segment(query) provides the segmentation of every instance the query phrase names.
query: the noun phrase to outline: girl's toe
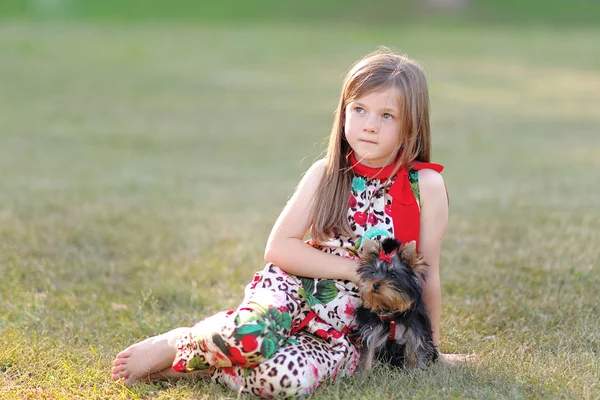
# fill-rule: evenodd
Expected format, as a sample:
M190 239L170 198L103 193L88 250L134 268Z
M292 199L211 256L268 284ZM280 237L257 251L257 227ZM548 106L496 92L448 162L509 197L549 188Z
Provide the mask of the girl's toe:
M126 369L126 365L121 364L121 365L114 366L111 371L114 374L116 374Z
M130 348L129 348L127 349L126 349L117 354L115 361L116 364L121 358L128 358L131 354L132 352Z

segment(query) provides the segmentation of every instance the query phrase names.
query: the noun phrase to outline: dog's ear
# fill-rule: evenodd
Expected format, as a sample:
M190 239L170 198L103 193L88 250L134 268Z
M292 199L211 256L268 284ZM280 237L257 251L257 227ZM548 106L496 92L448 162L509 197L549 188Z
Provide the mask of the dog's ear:
M416 275L420 276L424 280L426 279L427 265L424 261L422 256L417 253L416 244L414 240L402 246L400 252L401 256L401 260L411 268Z
M416 241L413 240L403 245L400 250L401 258L404 262L410 265L413 265L417 257L416 245Z
M362 254L369 254L372 252L378 252L379 250L378 246L378 242L375 241L371 239L366 238L363 240L362 247Z
M382 246L382 251L386 254L391 254L397 250L400 246L400 242L394 238L390 237L386 238L381 242Z

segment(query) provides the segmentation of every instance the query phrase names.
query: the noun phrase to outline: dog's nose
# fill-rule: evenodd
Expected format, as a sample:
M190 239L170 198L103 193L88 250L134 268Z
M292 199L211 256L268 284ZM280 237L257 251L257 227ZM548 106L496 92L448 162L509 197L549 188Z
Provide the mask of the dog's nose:
M373 289L377 290L379 289L381 285L380 282L374 282L373 285Z

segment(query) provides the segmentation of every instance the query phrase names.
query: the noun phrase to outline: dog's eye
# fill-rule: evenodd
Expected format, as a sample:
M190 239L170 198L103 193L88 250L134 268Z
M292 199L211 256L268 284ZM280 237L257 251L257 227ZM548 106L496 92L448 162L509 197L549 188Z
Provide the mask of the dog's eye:
M393 271L391 271L389 275L391 279L392 277L394 280L397 276L397 274Z

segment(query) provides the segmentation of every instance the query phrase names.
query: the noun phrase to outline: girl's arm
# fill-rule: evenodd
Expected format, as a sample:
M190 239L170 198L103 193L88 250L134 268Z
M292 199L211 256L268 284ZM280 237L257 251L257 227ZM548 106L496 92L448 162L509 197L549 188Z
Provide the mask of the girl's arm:
M334 255L325 253L306 244L303 240L310 227L310 210L319 185L325 174L325 160L322 159L314 163L301 180L295 192L276 221L267 242L265 253L265 261L276 265L287 273L300 276L329 279L343 279L358 282L356 271L359 262Z
M439 269L439 265L442 242L448 222L448 200L445 186L442 176L436 171L429 169L424 169L419 172L419 183L421 203L419 249L428 265L427 279L423 286L423 296L431 321L434 345L439 346L440 330L441 300L441 293Z

